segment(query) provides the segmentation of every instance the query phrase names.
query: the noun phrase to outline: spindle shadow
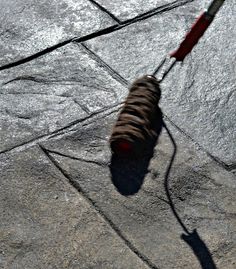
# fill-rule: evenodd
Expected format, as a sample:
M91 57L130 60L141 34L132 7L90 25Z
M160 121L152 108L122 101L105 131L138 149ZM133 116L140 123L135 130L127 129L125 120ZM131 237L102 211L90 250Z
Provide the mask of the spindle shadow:
M210 251L205 243L201 238L196 229L194 229L191 233L188 229L184 224L179 215L175 207L175 205L172 199L171 194L169 188L169 177L170 173L177 151L177 145L170 131L167 127L165 123L166 122L163 122L163 126L167 133L172 143L173 147L173 153L172 155L168 166L164 177L164 186L171 210L176 219L184 231L185 233L181 234L181 239L185 241L192 250L195 255L197 258L202 268L203 269L217 269L211 254Z
M146 151L142 153L142 157L134 157L130 158L120 157L114 154L112 155L110 164L111 180L114 185L119 193L125 196L133 195L139 191L143 183L146 173L147 175L149 163L154 153L154 148L157 143L160 134L162 129L163 123L163 118L162 113L160 108L158 108L158 112L156 116L155 127L154 125L154 130L156 134L152 141L148 141L150 142Z

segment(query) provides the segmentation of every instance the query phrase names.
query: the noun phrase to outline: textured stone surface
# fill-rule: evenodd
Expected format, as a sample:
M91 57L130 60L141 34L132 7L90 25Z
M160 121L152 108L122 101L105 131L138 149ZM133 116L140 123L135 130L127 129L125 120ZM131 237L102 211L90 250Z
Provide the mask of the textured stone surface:
M4 150L8 148L35 138L41 135L45 135L65 126L72 122L83 118L100 109L114 104L122 100L127 91L121 84L111 77L111 75L95 60L88 54L84 48L75 44L70 44L64 47L22 66L6 71L0 73L1 86L0 91L0 115L0 129L1 133L0 144L0 150Z
M160 138L153 158L148 168L141 190L133 196L124 196L120 194L111 182L111 173L108 166L110 159L110 153L107 142L115 116L113 115L103 119L96 118L85 125L78 126L79 130L58 140L48 142L45 146L51 151L51 155L58 161L60 166L82 189L94 202L101 209L123 233L126 237L136 248L159 268L167 269L172 268L188 268L191 260L191 268L197 269L204 268L214 268L209 258L212 254L213 261L218 268L234 268L236 261L235 251L236 214L235 209L236 181L234 175L221 169L200 152L194 145L182 137L175 128L170 127L177 143L178 151L169 182L170 190L176 208L182 221L189 231L196 229L201 240L195 238L192 242L192 247L201 245L199 253L208 253L202 247L203 243L209 249L208 258L193 254L192 250L181 238L182 230L169 206L164 187L164 175L174 149L165 131ZM135 184L135 180L130 182L126 173L122 171L122 166L117 170L125 184ZM198 259L203 263L201 268Z
M181 39L181 37L186 29L184 17L171 12L157 16L151 17L150 19L136 23L123 29L105 36L99 37L85 43L106 62L122 75L122 76L131 81L144 74L152 72L166 53L174 49ZM178 21L179 22L173 25L173 21Z
M136 16L149 11L156 8L164 6L168 6L171 7L171 4L179 1L167 0L149 0L144 2L141 0L130 0L123 2L125 1L120 0L116 1L102 0L97 0L98 4L99 3L108 10L114 14L118 18L122 20L130 19ZM184 1L180 1L178 2L182 2Z
M167 124L177 145L177 151L170 175L166 177L174 149L167 131L163 130L153 153L138 160L112 158L108 145L108 140L119 109L127 93L127 84L143 74L152 72L163 57L177 46L194 20L209 0L196 0L184 5L184 1L161 0L157 1L98 1L104 8L100 7L95 1L64 0L60 1L1 1L0 2L0 56L1 62L0 66L40 51L43 56L33 57L24 64L0 72L0 268L7 269L25 268L112 269L160 269L236 269L236 207L235 132L235 41L235 5L227 1L208 31L182 66L178 64L162 85L162 95L161 106L168 118ZM70 43L53 51L41 50L64 40L91 33L93 38L85 44ZM130 19L116 27L106 28L119 23L106 9L123 21ZM222 162L218 162L208 155L208 151ZM143 14L136 20L131 18ZM143 13L155 9L147 15Z
M103 13L96 7L88 1L78 0L67 0L59 1L55 0L51 1L42 0L38 1L32 0L3 0L0 4L0 34L1 38L0 45L0 65L6 64L14 60L18 60L26 56L30 55L48 47L70 38L87 34L113 24L112 20L107 14Z
M232 3L226 2L219 14L202 40L184 64L185 68L178 67L163 86L163 107L165 107L165 112L172 117L173 121L188 134L201 144L206 150L216 157L228 164L236 164L236 158L235 144L236 138L236 124L235 120L236 110L236 71L235 67L236 55L236 30L234 26L236 22L235 14L236 8ZM173 95L173 89L177 90Z
M113 33L103 36L98 37L87 42L88 46L101 57L104 61L108 63L124 77L129 80L133 81L136 77L144 74L153 72L164 56L178 46L185 34L204 5L197 2L198 3L193 3L171 10L168 12L163 12L143 21L138 22Z
M235 103L236 71L235 67L236 51L235 42L236 36L235 23L235 5L227 1L208 30L193 51L187 58L182 66L177 66L163 83L162 109L185 132L198 142L203 148L222 161L230 165L236 161L235 149L236 133L235 117L236 113ZM177 47L184 35L196 16L205 5L205 1L201 1L178 8L170 12L159 15L127 27L120 31L88 42L87 44L104 60L127 79L132 80L141 75L153 72L155 67L167 53Z
M142 262L123 242L116 234L109 225L86 200L86 199L67 183L62 175L52 164L42 151L36 148L29 150L29 151L5 158L3 156L0 161L1 166L0 179L1 183L0 194L0 212L1 216L0 227L0 268L23 268L27 269L40 268L74 268L78 269L97 268L101 269L106 268L110 269L115 268L119 269L134 268L148 268Z

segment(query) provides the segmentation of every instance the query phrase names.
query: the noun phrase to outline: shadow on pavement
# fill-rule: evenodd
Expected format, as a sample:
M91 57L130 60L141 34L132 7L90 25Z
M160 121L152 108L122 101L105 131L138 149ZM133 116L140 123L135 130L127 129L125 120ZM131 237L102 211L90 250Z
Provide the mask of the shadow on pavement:
M188 229L184 224L176 210L169 188L169 177L174 161L177 151L177 146L173 137L170 131L163 120L162 113L161 110L155 127L157 135L151 144L149 149L143 157L134 159L129 158L119 157L115 155L112 155L110 167L111 177L112 182L116 188L119 193L125 196L133 195L139 191L142 186L145 176L148 171L149 162L153 156L154 148L157 143L160 134L163 127L166 130L169 137L173 146L173 152L164 177L164 186L169 205L173 214L185 233L181 234L181 239L185 241L192 250L201 265L202 269L217 269L210 252L208 248L204 242L199 235L195 228L191 233Z
M110 165L111 179L118 192L126 196L133 195L139 191L143 183L146 174L147 174L150 161L153 156L154 152L154 148L157 143L160 134L162 129L163 123L163 118L162 113L159 108L156 116L156 120L154 130L156 134L155 138L151 142L147 150L143 155L142 158L128 158L120 157L114 154L112 156Z
M176 210L176 209L169 190L169 177L172 166L177 152L177 146L171 133L164 122L163 121L163 126L166 130L169 137L172 143L173 147L173 153L164 177L164 186L167 198L168 198L169 204L173 214L177 220L180 225L183 229L185 233L182 234L181 237L188 245L190 247L197 258L202 268L203 269L217 269L217 268L214 262L211 254L208 248L204 242L200 237L196 229L194 229L191 233L184 224Z

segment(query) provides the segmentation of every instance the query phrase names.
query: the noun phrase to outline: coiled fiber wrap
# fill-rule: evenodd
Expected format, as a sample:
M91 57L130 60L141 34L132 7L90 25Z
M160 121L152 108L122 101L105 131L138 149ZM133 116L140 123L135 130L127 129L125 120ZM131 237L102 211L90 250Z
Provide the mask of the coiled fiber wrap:
M116 154L123 154L130 155L128 154L140 155L150 144L157 135L155 128L156 119L160 116L160 108L159 110L158 105L161 95L161 91L158 82L155 77L146 75L134 81L129 90L129 93L127 97L124 105L119 115L116 123L113 129L110 139L110 144L112 152Z

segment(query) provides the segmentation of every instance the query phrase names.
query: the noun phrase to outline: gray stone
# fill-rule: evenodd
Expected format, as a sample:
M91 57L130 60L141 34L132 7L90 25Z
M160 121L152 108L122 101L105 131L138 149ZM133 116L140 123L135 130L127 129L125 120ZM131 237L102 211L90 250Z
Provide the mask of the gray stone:
M236 100L235 91L236 80L235 72L236 47L235 15L235 5L227 1L208 30L192 52L186 59L183 65L177 65L162 84L163 94L161 105L163 110L181 129L195 140L208 152L228 165L234 164L236 159L235 143L236 139L236 127L235 122L236 108L235 104ZM152 73L162 58L179 45L189 27L205 5L206 1L196 2L154 17L127 27L120 31L87 42L88 46L94 51L106 62L116 70L124 77L132 81L137 77L146 73Z
M48 141L45 145L51 155L74 183L79 185L82 190L111 221L140 253L155 264L157 268L167 269L171 268L175 269L189 268L189 263L193 269L210 268L215 264L219 268L234 268L236 261L236 240L235 236L236 228L236 214L235 210L236 180L235 175L226 171L217 165L198 149L196 145L187 139L175 128L167 122L178 148L177 154L169 180L169 189L173 202L181 220L189 232L189 236L184 236L181 227L171 211L164 187L164 177L173 152L173 146L167 134L164 130L155 149L154 156L147 169L144 181L140 185L141 190L136 189L135 194L128 196L121 195L121 188L116 189L112 182L113 172L109 169L111 156L107 141L117 114L113 114L107 117L98 116L79 126L78 130L62 138ZM132 182L124 171L127 160L115 171L120 175L120 179L126 187L136 184L139 171L139 167L134 166L138 172ZM193 232L195 228L200 238ZM191 248L185 243L190 241ZM201 268L198 259L203 263ZM192 249L196 250L194 256ZM185 240L181 239L181 235Z
M125 244L110 227L109 225L84 197L75 190L65 179L62 175L52 164L42 151L35 147L28 151L22 152L16 155L9 155L0 159L1 168L0 177L1 184L0 193L0 212L1 216L0 227L0 268L7 268L11 269L18 268L32 269L36 268L61 269L68 268L82 269L93 268L104 269L148 268Z
M52 52L44 51L45 55L14 68L0 72L0 238L0 268L117 269L149 268L158 269L214 269L219 268L236 269L236 207L235 137L235 66L235 8L230 1L226 3L209 29L182 66L178 64L162 84L161 110L168 116L165 121L177 145L177 155L173 156L174 148L167 131L163 129L153 154L136 160L111 158L108 140L119 109L127 94L127 83L146 73L151 73L166 54L177 47L194 20L210 0L193 1L183 6L184 1L163 0L157 1L97 1L122 21L155 9L156 15L138 22L131 20L132 24L114 32L89 41L82 45L71 42L70 38L86 35L118 23L91 1L64 0L60 1L4 1L0 3L1 66L23 58L65 40L71 43ZM174 157L171 172L167 179L169 163ZM208 152L225 163L215 162Z
M122 20L130 19L136 16L154 9L157 8L164 6L169 6L167 7L171 8L172 4L177 2L173 0L157 0L159 1L153 0L149 0L144 2L141 0L131 0L125 1L125 2L120 0L116 1L102 0L97 0L98 4L99 3L109 11L113 13L116 17ZM183 1L178 1L181 2L185 2Z
M44 0L39 1L33 0L8 0L0 2L0 16L1 20L0 27L0 34L1 38L0 47L0 56L1 66L8 63L22 58L28 56L48 47L56 44L67 39L88 34L108 26L114 23L112 19L88 1L78 0L48 1Z
M70 44L53 52L26 64L0 73L1 88L0 89L0 130L1 134L0 143L0 149L1 151L36 138L43 135L49 134L70 124L74 121L78 121L103 108L111 106L116 104L123 100L128 90L125 87L110 75L114 75L108 72L98 61L89 55L84 48L76 44Z
M235 67L236 55L236 31L234 26L236 22L234 15L236 11L235 6L227 1L209 29L201 41L190 56L186 60L184 68L178 67L167 80L163 85L163 109L165 109L166 114L170 115L175 123L194 139L199 142L204 149L227 164L231 165L236 163L236 149L235 145L236 137L236 124L235 120L236 110L236 71ZM173 94L173 89L177 89Z
M156 67L167 53L173 50L178 46L186 32L196 16L200 11L199 5L190 4L183 7L180 7L168 12L158 14L148 19L138 22L113 33L95 38L86 42L86 44L106 62L121 74L122 76L131 81L144 74L153 72Z

